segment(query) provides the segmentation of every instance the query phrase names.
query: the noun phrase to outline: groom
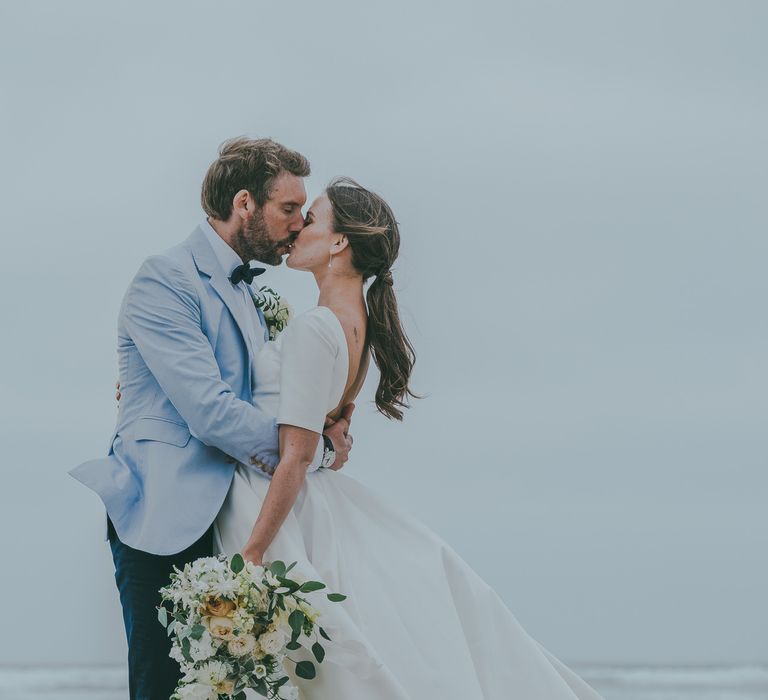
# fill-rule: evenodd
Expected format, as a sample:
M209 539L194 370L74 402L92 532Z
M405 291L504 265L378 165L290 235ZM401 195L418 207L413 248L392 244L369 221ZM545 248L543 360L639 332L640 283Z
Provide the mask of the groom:
M173 567L213 554L212 525L225 499L237 463L274 468L278 461L278 430L274 419L252 404L254 355L268 339L264 317L253 303L248 285L263 269L248 267L250 259L277 266L303 226L302 206L307 202L303 179L311 173L307 158L269 139L237 138L224 143L204 179L201 200L207 217L186 240L163 253L146 259L125 294L118 318L118 352L121 396L116 427L107 457L83 463L69 473L101 496L107 510L107 537L110 542L128 642L130 700L168 700L180 677L179 665L169 657L170 639L157 619L158 589L167 584ZM316 461L337 470L345 463L352 443L348 433L352 404L320 441Z

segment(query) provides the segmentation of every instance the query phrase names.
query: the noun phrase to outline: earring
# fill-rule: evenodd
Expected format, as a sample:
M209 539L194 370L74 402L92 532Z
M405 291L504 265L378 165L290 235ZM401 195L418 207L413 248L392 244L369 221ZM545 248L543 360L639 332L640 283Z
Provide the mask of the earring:
M333 253L329 254L329 258L328 269L331 269L332 267Z

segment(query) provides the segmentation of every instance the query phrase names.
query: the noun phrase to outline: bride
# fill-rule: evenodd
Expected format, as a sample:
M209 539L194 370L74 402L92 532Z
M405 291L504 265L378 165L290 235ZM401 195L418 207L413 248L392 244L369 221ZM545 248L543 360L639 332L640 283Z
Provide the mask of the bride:
M381 374L375 398L378 411L390 418L402 420L415 355L400 323L390 270L399 252L399 230L392 211L380 197L347 178L334 180L309 209L304 227L291 247L287 266L313 273L320 291L317 306L293 319L275 341L266 344L255 359L256 387L254 403L277 417L281 455L276 469L238 465L225 502L214 523L214 546L219 553L241 553L255 564L275 560L298 562L294 570L348 596L342 604L329 602L321 593L310 600L320 611L331 641L326 646L327 655L314 680L304 680L285 668L303 698L401 700L420 698L428 700L563 700L570 699L599 700L599 695L525 632L495 591L442 539L417 519L337 470L310 467L326 421L336 419L361 390L372 357Z

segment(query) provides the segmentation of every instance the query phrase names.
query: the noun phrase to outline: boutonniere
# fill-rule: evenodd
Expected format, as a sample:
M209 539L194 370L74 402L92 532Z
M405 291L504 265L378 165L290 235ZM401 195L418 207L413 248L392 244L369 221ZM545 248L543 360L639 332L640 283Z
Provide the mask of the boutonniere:
M284 330L292 316L293 311L291 307L279 294L269 287L264 286L252 292L252 297L255 304L262 312L266 321L270 340L273 340Z

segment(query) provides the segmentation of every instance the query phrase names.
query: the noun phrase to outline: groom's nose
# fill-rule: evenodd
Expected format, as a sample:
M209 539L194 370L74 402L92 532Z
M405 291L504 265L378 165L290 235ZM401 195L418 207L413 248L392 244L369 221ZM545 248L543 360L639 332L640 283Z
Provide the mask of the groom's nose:
M304 217L300 210L292 219L289 225L289 232L293 234L298 234L302 230L304 223Z

